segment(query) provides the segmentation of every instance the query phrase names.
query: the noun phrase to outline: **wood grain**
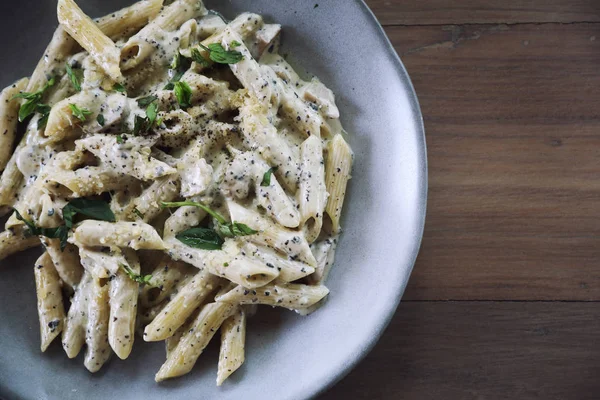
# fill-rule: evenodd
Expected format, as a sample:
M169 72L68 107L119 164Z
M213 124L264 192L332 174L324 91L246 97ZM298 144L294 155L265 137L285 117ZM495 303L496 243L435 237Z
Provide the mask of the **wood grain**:
M423 247L406 294L407 299L500 300L504 299L535 300L600 300L600 268L596 265L600 254L600 182L598 171L600 156L600 117L597 110L600 98L600 24L533 25L390 27L386 30L411 75L424 115L428 148L430 188L426 229Z
M361 400L384 399L420 400L425 399L495 400L500 399L588 400L597 399L600 392L600 340L598 340L600 303L492 302L407 302L401 304L395 317L380 342L349 376L320 398L324 400L345 399Z
M371 8L383 25L428 25L435 24L442 25L446 24L503 23L511 24L518 23L535 23L558 22L562 23L585 22L600 22L600 2L593 0L499 0L462 0L458 1L438 0L415 1L393 0L367 0L367 4Z

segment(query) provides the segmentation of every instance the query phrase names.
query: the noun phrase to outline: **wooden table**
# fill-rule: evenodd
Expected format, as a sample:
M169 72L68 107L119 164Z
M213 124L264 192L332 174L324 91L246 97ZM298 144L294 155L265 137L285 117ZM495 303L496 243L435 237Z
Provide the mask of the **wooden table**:
M428 146L430 188L427 220L423 244L408 289L391 324L376 347L354 371L321 399L600 399L600 89L600 0L369 0L369 5L379 18L411 76L422 107Z

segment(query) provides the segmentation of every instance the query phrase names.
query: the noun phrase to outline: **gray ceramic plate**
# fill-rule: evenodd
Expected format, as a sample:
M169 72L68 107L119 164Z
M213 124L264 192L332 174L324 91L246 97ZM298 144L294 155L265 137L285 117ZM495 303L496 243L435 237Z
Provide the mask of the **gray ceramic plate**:
M99 374L91 375L83 368L81 356L74 360L68 360L57 342L44 354L40 353L32 264L38 255L33 252L0 262L0 397L7 399L209 399L299 399L312 397L343 377L372 347L390 320L403 293L420 245L426 205L427 176L425 142L419 106L408 76L380 26L366 6L359 0L324 0L300 1L244 0L206 2L229 17L246 10L260 13L284 26L283 53L289 53L292 63L319 76L337 95L344 125L351 134L350 142L357 156L343 223L344 230L335 267L328 283L331 293L327 306L307 318L267 308L249 322L246 363L221 389L215 386L218 350L213 346L204 354L190 375L159 385L152 378L165 357L162 343L144 344L138 339L131 358L123 362L115 357ZM0 39L4 55L0 73L0 84L4 85L31 72L56 26L55 1L29 0L1 3ZM129 4L127 0L80 0L83 9L95 17Z

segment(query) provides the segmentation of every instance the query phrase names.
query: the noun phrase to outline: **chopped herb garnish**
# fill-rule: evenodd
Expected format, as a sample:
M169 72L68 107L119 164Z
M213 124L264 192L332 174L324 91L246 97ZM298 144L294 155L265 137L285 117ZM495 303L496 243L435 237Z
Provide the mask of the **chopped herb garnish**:
M243 54L238 51L234 50L227 50L219 43L212 43L207 46L209 47L199 44L200 47L209 53L209 56L211 60L217 63L224 64L235 64L239 62L244 59Z
M260 186L265 187L266 187L270 186L271 182L271 178L272 174L279 168L276 166L271 168L266 172L264 173L262 181L260 185Z
M66 66L66 71L69 78L72 84L76 91L81 91L81 87L79 79L75 72L73 70L71 66L67 63Z
M65 248L67 244L68 234L69 229L66 225L62 225L58 227L54 228L46 228L38 227L34 222L23 217L19 212L19 211L13 208L16 218L20 221L24 222L28 230L31 235L42 236L53 239L59 239L61 251Z
M154 95L149 95L151 96L148 96L137 99L137 104L141 107L146 107L155 101L158 100L158 97Z
M113 87L113 90L123 93L126 92L126 88L121 84L119 83L115 83Z
M176 96L177 100L179 104L182 108L186 108L191 106L191 100L192 92L191 88L187 83L182 81L179 81L174 84L174 92Z
M85 122L87 118L88 114L89 115L93 113L89 110L85 108L80 108L75 104L70 103L72 104L69 104L69 108L70 108L74 117L78 118L81 122Z
M221 250L224 240L213 230L208 228L196 227L183 231L176 235L177 239L186 245L195 248L206 250Z
M175 70L176 70L180 67L181 63L181 56L179 52L177 52L174 57L170 65L170 69Z
M231 48L235 48L241 46L241 43L236 40L234 40L230 43L230 46Z
M98 123L100 126L104 126L105 124L105 119L103 115L104 114L98 114L97 118L96 119Z
M144 214L140 212L137 208L136 206L133 210L133 213L137 215L140 219L144 219Z
M174 59L170 66L170 70L174 71L174 74L170 81L163 89L166 90L173 90L176 82L180 81L186 71L190 68L191 60L178 54Z
M251 235L259 232L244 224L235 222L229 223L223 216L206 205L200 202L185 201L183 202L161 202L161 206L164 208L180 207L185 206L192 206L200 208L213 217L217 223L217 231L224 237L234 237Z
M46 127L49 116L51 109L52 108L48 105L44 104L38 104L37 108L37 112L40 113L40 117L37 122L37 128L41 130L45 128Z
M41 103L43 96L47 90L55 84L55 80L52 76L48 81L43 88L36 92L31 93L27 92L22 92L15 95L10 100L21 98L27 100L26 102L22 104L19 110L18 117L19 122L22 122L28 117L37 111L43 110L47 109L44 107L50 107Z
M144 284L146 285L153 286L151 283L152 275L143 275L135 273L130 267L124 264L119 264L119 265L125 272L129 277L132 280L140 284Z
M141 100L143 105L144 104L148 103L148 107L146 107L146 117L142 117L136 114L133 127L133 135L135 136L142 135L146 133L156 125L156 118L158 115L158 103L155 101L159 99L155 96L148 96L148 98L140 99L138 101L138 105ZM154 97L154 99L150 99L150 97Z
M204 66L210 66L210 62L205 58L202 55L198 49L193 48L191 51L191 56L193 61Z
M118 144L122 144L124 143L124 139L122 135L117 135L116 138L116 140Z

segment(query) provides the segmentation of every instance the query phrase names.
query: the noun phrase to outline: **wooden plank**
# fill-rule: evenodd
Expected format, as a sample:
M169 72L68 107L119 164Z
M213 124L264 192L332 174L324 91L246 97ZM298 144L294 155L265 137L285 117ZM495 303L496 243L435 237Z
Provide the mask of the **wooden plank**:
M401 399L405 400L440 399L450 400L501 399L588 400L597 399L600 392L599 372L600 342L598 338L600 303L593 303L435 302L409 302L401 304L389 328L373 351L341 382L320 398L324 400L345 399Z
M477 300L532 299L600 300L600 273L598 269L600 225L600 180L597 171L600 158L600 116L597 111L600 98L600 32L600 24L439 27L391 27L386 30L410 73L422 106L428 145L430 188L427 222L423 247L406 295L410 299L446 299Z
M371 8L383 25L442 25L446 24L533 23L558 22L562 23L583 22L600 22L600 3L595 0L507 0L503 1L493 0L467 0L455 1L439 0L417 1L389 0L367 0L367 4Z

